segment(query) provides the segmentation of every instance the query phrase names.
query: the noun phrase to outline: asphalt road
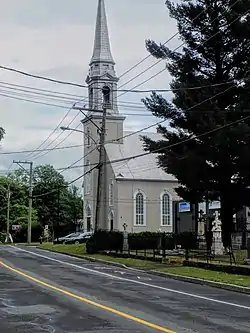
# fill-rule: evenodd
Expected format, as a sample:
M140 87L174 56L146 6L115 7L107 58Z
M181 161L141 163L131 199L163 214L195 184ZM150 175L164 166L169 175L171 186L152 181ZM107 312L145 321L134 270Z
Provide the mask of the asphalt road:
M106 333L151 333L156 332L179 333L209 332L232 333L250 333L250 296L209 287L182 282L132 270L122 269L116 267L94 263L29 247L0 246L0 333L66 333Z

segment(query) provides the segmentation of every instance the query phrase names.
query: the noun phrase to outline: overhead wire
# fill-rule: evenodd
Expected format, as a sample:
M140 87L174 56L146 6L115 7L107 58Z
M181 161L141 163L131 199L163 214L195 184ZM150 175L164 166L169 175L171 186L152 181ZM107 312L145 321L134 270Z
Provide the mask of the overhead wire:
M41 152L55 150L59 150L70 149L82 147L82 145L69 145L71 146L66 146L54 148L39 149L38 151L37 149L31 150L27 150L15 151L11 151L1 152L0 150L0 155L13 155L30 153L37 152Z
M124 86L133 81L149 70L156 66L159 63L165 59L160 59L154 64L128 81L119 87L119 89ZM166 65L165 68L156 73L149 78L138 84L132 88L131 87L132 92L135 89L148 82L165 71L168 67ZM245 16L250 10L247 10L243 15L241 14L235 19L231 22L224 25L228 27L239 19ZM204 41L198 46L196 47L199 47L210 40L214 37L220 33L220 31L218 31L218 32L208 38ZM229 8L233 8L240 0L236 0L234 3L227 8L225 10L222 14L226 12ZM184 41L182 44L175 48L172 52L176 51L186 43ZM203 11L196 16L192 21L193 22L205 11ZM121 93L123 94L118 95L118 98L126 94L127 92ZM212 24L215 20L219 19L216 17L211 23ZM207 28L205 26L201 31L201 32Z

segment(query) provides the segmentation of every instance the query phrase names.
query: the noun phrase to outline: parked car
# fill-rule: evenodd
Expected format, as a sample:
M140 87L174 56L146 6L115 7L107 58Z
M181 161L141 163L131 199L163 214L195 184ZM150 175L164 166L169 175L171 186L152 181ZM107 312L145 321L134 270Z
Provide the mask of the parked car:
M72 233L63 237L58 237L60 238L55 239L53 243L56 244L62 244L66 241L65 240L71 239L71 237L76 237L81 233L79 232L76 232Z
M93 234L93 232L83 232L85 233L80 233L79 235L68 238L64 240L64 244L75 244L86 243L86 242Z

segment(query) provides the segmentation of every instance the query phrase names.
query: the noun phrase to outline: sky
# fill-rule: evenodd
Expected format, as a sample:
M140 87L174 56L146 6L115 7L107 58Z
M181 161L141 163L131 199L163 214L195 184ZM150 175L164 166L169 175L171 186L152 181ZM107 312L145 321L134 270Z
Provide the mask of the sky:
M88 70L88 65L92 54L97 6L97 0L10 0L1 2L0 21L0 38L1 44L0 65L13 68L33 74L76 83L84 85ZM6 131L5 137L0 144L0 153L37 149L46 138L51 137L39 148L42 149L75 145L82 145L83 137L81 133L71 132L62 132L57 126L64 117L61 126L77 127L83 117L75 110L71 110L65 119L66 114L74 103L87 97L87 89L52 83L24 76L0 69L0 89L1 125ZM105 0L112 51L116 64L116 71L118 77L148 55L145 45L145 39L152 39L159 43L163 43L176 32L176 24L169 16L164 0ZM41 164L51 164L57 169L64 168L70 165L83 156L83 147L45 153L0 155L0 166L1 174L11 166L11 170L18 168L16 164L11 165L13 160L30 160L34 162L34 166ZM150 94L127 93L120 97L120 102L128 107L121 106L119 110L121 114L132 114L125 119L124 130L138 130L157 121L143 106L140 100ZM143 90L168 89L170 80L169 73L165 71L153 79L137 88ZM165 62L161 62L131 82L124 85L123 89L131 89L165 68ZM118 84L118 88L158 61L150 56L146 61L121 78ZM80 168L62 173L69 182L82 174L84 170ZM167 44L171 49L181 44L177 37ZM129 108L127 102L137 103L133 108ZM21 100L26 99L38 102L37 104ZM50 92L39 91L34 89L44 89ZM54 105L41 105L40 102ZM167 98L172 98L168 93ZM83 164L83 160L77 164ZM76 182L78 186L82 183Z

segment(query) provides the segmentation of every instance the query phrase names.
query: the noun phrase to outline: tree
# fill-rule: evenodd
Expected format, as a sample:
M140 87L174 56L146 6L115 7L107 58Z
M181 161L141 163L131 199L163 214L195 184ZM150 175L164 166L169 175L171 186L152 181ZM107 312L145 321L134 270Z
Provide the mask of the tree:
M13 180L8 177L0 177L0 207L1 205L0 214L0 231L6 231L7 215L7 197L8 185L10 188L10 194L11 192L10 201L10 225L15 224L27 223L28 217L28 195L27 188L19 182ZM34 208L32 213L33 221L36 222L37 218L36 210Z
M41 165L34 168L33 177L33 206L37 212L37 217L38 221L42 226L49 225L51 231L56 237L65 231L71 231L75 229L75 221L81 217L80 213L80 206L82 214L82 200L78 193L78 189L74 186L70 188L62 175L50 165ZM23 170L19 169L12 177L17 182L23 184L24 188L28 188L28 182L27 173Z
M155 93L143 100L147 108L157 117L168 121L168 127L158 126L158 132L162 134L162 140L154 141L144 135L143 140L145 150L153 153L157 153L159 166L169 173L174 174L179 181L180 185L177 189L178 194L183 198L194 203L206 199L220 199L221 204L222 235L224 247L231 246L231 235L233 228L233 215L244 205L249 203L250 168L250 161L248 157L250 152L250 92L249 88L250 60L250 12L250 0L242 0L236 3L232 0L197 0L196 2L185 0L176 5L167 0L166 4L172 18L176 19L180 38L184 45L181 52L174 51L151 40L146 40L146 46L149 52L157 58L166 60L167 68L173 79L171 85L173 96L172 102L167 101L164 97ZM193 87L203 87L198 89Z

